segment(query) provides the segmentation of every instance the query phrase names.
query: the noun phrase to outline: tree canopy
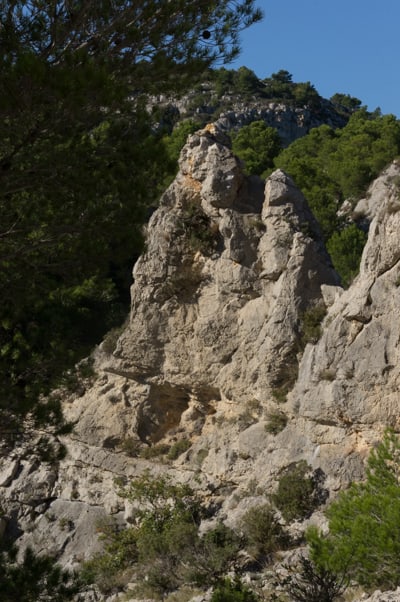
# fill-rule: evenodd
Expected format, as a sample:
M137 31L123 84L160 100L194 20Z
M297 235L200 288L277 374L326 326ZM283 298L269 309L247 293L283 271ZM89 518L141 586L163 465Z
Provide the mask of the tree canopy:
M217 60L230 61L238 52L240 31L262 17L253 0L230 1L176 0L161 3L156 0L49 0L0 0L0 283L3 293L0 315L0 380L3 393L2 407L25 408L40 394L55 385L66 368L82 357L110 326L120 319L128 289L130 267L141 246L141 225L145 219L147 207L156 200L171 164L151 127L145 106L149 94L181 93Z
M273 160L279 153L281 149L281 142L276 128L270 127L263 121L255 121L250 124L241 128L236 135L232 136L232 150L244 161L246 170L249 174L256 174L261 176L266 169L273 167Z
M336 214L344 199L358 199L365 193L367 186L391 160L400 153L400 122L392 115L380 115L380 113L369 113L363 108L353 114L344 128L335 130L327 125L312 129L309 134L297 140L281 153L275 162L277 166L287 171L294 179L305 195L327 238L338 228L340 220Z
M249 68L243 66L236 70L223 68L211 70L210 77L214 86L216 95L219 99L225 94L233 94L244 98L254 96L258 98L267 99L284 103L290 106L297 106L295 107L307 106L317 109L321 107L321 98L314 86L309 82L293 82L293 77L287 70L281 70L264 79L259 79L255 73ZM343 104L342 107L347 108L347 104Z
M367 187L386 165L400 154L400 121L392 115L381 115L378 111L371 113L362 108L352 114L345 128L335 130L327 125L312 129L309 134L297 140L281 152L275 160L275 165L288 172L304 194L323 231L328 248L332 255L335 265L342 277L343 283L347 285L358 271L360 259L366 236L353 225L347 230L348 225L344 216L338 212L344 200L348 200L354 204L366 191Z

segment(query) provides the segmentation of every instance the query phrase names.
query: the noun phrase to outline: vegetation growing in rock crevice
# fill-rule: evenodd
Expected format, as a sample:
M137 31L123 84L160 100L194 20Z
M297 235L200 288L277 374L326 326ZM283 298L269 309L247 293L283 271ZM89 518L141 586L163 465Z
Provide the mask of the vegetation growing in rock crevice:
M327 308L322 302L309 307L301 316L301 345L303 349L309 343L315 344L319 339L322 333L321 324L327 313Z
M180 225L184 235L184 241L185 245L191 252L195 253L199 251L204 255L210 255L215 251L220 237L217 224L211 222L210 218L205 214L200 206L195 203L191 203L184 207Z
M266 432L270 433L275 435L282 431L286 426L288 421L288 417L283 412L279 411L270 412L267 416L267 422L265 428Z

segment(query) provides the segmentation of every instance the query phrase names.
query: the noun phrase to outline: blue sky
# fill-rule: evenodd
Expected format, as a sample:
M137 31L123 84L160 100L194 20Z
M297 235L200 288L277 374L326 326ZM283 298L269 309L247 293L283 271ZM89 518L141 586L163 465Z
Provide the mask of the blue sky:
M243 65L251 69L262 79L281 69L289 71L293 76L293 82L310 81L324 98L328 98L337 92L349 94L358 98L371 110L380 107L383 113L393 113L400 118L400 0L259 0L255 3L265 12L264 20L242 33L242 52L238 60L226 67L237 68Z

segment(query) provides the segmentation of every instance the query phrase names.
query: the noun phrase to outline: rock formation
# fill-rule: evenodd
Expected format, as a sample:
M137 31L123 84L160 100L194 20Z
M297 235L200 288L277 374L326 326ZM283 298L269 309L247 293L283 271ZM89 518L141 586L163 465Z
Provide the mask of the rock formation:
M188 482L219 503L219 517L232 525L254 495L252 483L266 493L274 490L278 473L291 463L302 459L325 475L325 486L331 496L353 479L362 478L365 456L388 424L399 430L400 328L397 314L400 300L399 187L400 166L394 162L371 187L367 197L355 209L372 223L358 278L344 291L326 253L317 225L304 198L288 175L278 170L265 182L243 174L242 166L229 147L229 139L212 124L190 137L180 157L180 170L148 223L146 251L135 266L130 318L113 351L106 340L94 353L96 379L79 394L65 394L64 408L67 419L76 424L71 435L60 438L68 451L65 459L55 462L39 462L36 445L44 433L32 432L29 447L26 441L1 460L0 496L10 529L20 530L20 544L55 553L64 565L77 566L99 548L95 522L110 513L120 521L129 518L130 506L115 493L114 477L131 477L149 470L155 475L167 472L180 481ZM186 450L168 464L144 458L143 451L162 443L172 445L185 440ZM322 309L321 336L307 337L305 316ZM276 434L265 429L272 414L277 412L285 416L285 428Z
M348 121L349 115L339 113L334 105L330 101L320 98L320 107L318 111L313 110L309 107L291 107L284 103L263 101L261 99L239 103L231 99L233 107L229 110L224 110L216 122L219 126L227 130L236 130L257 120L263 121L270 127L275 127L285 148L293 141L305 135L312 129L326 124L334 129L344 127Z
M284 148L295 140L307 134L312 129L326 124L334 129L345 127L352 112L344 107L339 107L326 99L320 97L318 108L310 106L294 106L290 102L276 101L256 95L242 98L236 94L226 94L219 98L209 97L211 90L205 88L200 93L200 97L195 92L178 99L169 98L162 95L153 97L148 108L156 107L166 110L168 115L174 115L175 122L181 120L193 118L206 123L213 119L218 127L226 132L235 131L255 121L264 121L267 126L276 128Z

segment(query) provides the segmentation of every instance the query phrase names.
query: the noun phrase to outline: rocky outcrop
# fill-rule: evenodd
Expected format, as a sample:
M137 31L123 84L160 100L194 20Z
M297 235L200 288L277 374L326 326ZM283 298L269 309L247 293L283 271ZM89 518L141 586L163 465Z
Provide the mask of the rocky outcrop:
M246 411L248 404L258 404L264 411L274 404L274 392L290 389L296 378L301 337L302 316L308 307L323 303L321 285L335 286L339 282L320 239L317 225L302 195L284 172L276 171L267 182L264 197L262 180L244 177L239 162L232 154L222 133L212 126L191 137L182 153L179 174L164 196L148 227L147 251L135 265L130 322L119 340L114 355L101 363L104 375L100 386L72 404L67 414L76 422L75 437L108 448L117 448L128 434L136 439L139 446L187 437L201 439L204 433L215 433L214 424L230 413L234 416ZM219 461L215 460L208 470L221 474Z
M320 97L316 106L303 105L297 107L292 101L275 101L255 95L240 99L237 94L226 94L219 98L214 97L211 90L206 87L199 93L193 92L182 98L172 99L161 95L153 98L149 108L157 107L165 110L168 116L173 115L174 122L190 118L205 122L214 121L220 129L226 132L235 131L255 121L264 121L268 126L276 129L284 147L288 146L293 141L307 134L312 129L326 124L334 129L345 127L352 112L344 107L339 107L328 100Z
M223 111L216 122L219 126L227 130L237 130L246 125L259 120L263 121L270 127L276 128L284 147L288 146L293 141L307 134L312 129L326 124L334 129L345 127L349 116L338 112L333 104L327 100L321 98L318 110L307 106L297 107L291 106L282 102L262 102L259 98L257 101L240 103L234 102L231 109Z
M265 183L245 176L224 132L212 125L190 137L180 157L180 171L148 224L146 251L135 266L130 318L113 351L108 339L94 352L96 378L86 391L65 396L65 415L75 426L72 434L61 438L68 451L65 459L40 461L37 450L40 434L32 432L29 452L25 443L1 460L0 493L9 529L20 529L20 543L56 553L66 566L77 566L98 549L97 521L110 515L122 522L130 517L130 505L116 494L115 477L129 478L149 470L154 475L168 472L174 479L190 483L214 504L220 518L233 525L256 496L264 496L275 488L280 470L301 459L325 477L324 486L331 496L351 480L362 478L365 456L388 424L399 430L400 328L397 315L400 300L399 187L400 166L394 162L371 188L368 196L355 210L372 222L358 277L347 291L342 290L304 197L287 175L278 169ZM183 452L170 461L146 458L146 452L161 444L175 445L184 440ZM320 337L306 332L306 317L313 313L322 319ZM285 417L277 432L267 428L273 414Z

